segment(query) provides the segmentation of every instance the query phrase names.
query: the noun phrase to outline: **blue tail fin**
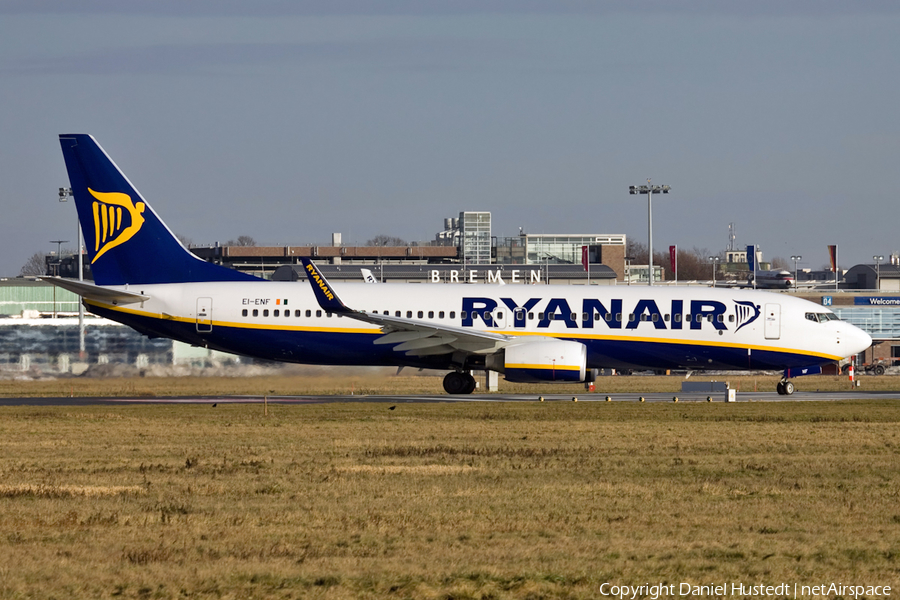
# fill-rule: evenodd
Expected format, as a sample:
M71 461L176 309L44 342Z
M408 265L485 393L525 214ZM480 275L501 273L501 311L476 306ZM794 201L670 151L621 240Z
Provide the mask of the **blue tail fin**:
M166 226L94 139L88 134L61 134L60 142L95 281L98 285L109 285L259 280L254 276L203 261L189 252Z

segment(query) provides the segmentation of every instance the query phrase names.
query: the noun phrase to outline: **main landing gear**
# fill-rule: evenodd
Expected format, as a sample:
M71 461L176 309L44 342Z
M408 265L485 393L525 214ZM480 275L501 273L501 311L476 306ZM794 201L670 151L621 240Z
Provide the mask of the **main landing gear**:
M476 382L474 377L468 372L452 371L446 375L443 381L443 387L448 394L470 394L476 389Z
M793 394L795 389L793 383L786 380L782 380L776 385L776 390L779 395L789 395Z

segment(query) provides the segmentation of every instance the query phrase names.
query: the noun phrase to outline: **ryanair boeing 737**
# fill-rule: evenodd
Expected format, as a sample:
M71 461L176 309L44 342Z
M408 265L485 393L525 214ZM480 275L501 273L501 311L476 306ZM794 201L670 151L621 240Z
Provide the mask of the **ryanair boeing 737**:
M821 371L821 367L869 348L872 338L819 305L785 295L747 290L680 287L617 287L436 284L432 285L345 283L333 287L310 260L302 260L308 282L272 282L204 261L189 253L93 138L85 134L64 134L60 141L94 277L94 284L59 278L45 279L80 295L89 311L129 326L151 337L163 337L239 355L303 364L398 366L450 370L443 383L448 394L467 394L476 388L472 370L495 370L514 382L589 382L599 368L784 370L778 393L793 393L790 377Z

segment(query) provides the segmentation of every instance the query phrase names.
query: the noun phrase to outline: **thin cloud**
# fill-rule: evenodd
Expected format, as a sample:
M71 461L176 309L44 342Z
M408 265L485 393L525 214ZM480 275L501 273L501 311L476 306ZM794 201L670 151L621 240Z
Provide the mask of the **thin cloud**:
M105 48L72 55L43 58L29 58L7 63L0 71L12 75L92 74L96 75L147 74L184 74L217 73L236 68L331 62L361 62L415 69L454 69L467 64L476 64L486 56L499 57L521 57L526 48L513 42L456 42L450 41L384 40L364 42L270 43L169 44L126 48L122 47Z
M781 0L749 0L725 2L717 0L434 0L427 2L416 0L394 0L377 2L370 0L259 0L251 2L244 0L199 0L187 2L180 0L134 0L126 2L119 0L7 0L0 5L0 14L13 15L40 14L68 14L141 15L191 17L356 16L397 16L498 15L530 14L545 15L673 14L754 17L820 17L877 14L898 14L900 7L895 0L799 0L788 2Z

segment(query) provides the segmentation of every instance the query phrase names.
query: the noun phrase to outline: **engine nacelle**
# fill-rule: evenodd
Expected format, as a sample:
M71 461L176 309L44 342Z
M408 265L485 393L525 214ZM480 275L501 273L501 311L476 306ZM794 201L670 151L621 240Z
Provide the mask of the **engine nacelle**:
M584 382L586 375L586 345L577 342L556 340L534 340L507 346L496 354L487 357L487 367L504 373L505 379L512 382L525 383L558 382Z

